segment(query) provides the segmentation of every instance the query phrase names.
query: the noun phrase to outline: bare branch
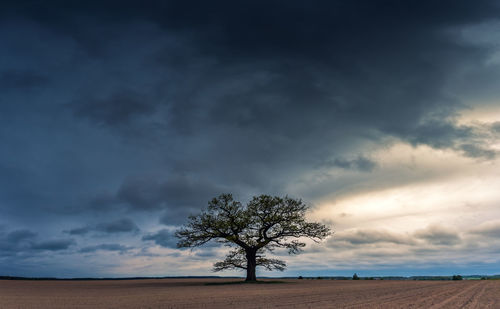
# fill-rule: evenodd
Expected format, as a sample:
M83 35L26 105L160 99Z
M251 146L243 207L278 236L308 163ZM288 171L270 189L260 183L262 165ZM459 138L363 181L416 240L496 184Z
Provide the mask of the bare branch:
M246 265L247 265L246 257L245 256L244 251L240 250L234 250L229 252L224 261L218 262L214 264L213 271L216 272L224 270L237 269L247 269Z

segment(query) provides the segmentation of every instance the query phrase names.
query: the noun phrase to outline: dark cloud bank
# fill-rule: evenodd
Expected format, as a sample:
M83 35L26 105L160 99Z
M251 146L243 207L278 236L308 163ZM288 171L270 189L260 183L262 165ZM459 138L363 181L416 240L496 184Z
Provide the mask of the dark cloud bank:
M76 243L73 239L69 238L50 239L42 240L38 237L36 233L26 229L11 230L7 233L0 233L0 248L1 250L0 257L8 258L17 256L22 257L27 254L31 254L40 251L54 251L65 250Z
M457 124L457 113L474 106L462 96L482 100L480 89L467 90L472 78L486 72L496 81L487 62L493 51L489 46L470 43L461 34L466 27L496 20L500 7L493 1L317 1L313 3L301 1L178 1L114 2L19 1L0 4L1 41L0 84L0 207L2 223L19 230L1 241L5 244L12 238L28 239L35 236L21 229L30 226L54 232L54 225L72 236L86 237L93 233L139 232L139 223L126 218L154 218L150 224L180 225L189 213L197 211L210 198L222 192L233 192L243 199L255 193L296 194L308 200L315 198L307 191L287 192L304 174L329 168L369 174L378 165L370 156L370 148L401 142L455 151L465 156L481 160L496 158L497 151L488 147L488 139L498 135L498 126ZM32 251L66 249L75 244L69 239L28 244ZM78 249L87 253L103 250L126 252L128 247L120 244L98 244ZM169 248L173 245L159 234L146 234L143 239ZM483 90L491 94L493 88L486 82Z
M125 219L121 219L109 222L105 222L99 223L93 226L90 225L82 227L75 228L65 232L71 235L84 235L92 231L100 233L110 234L117 233L137 232L140 230L135 223L131 220L127 218L123 218Z

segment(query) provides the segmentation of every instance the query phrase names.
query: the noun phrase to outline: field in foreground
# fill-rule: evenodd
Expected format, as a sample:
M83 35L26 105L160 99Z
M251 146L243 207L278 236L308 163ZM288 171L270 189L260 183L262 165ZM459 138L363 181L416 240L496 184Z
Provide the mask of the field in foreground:
M0 280L0 308L225 308L267 308L271 307L294 308L500 308L500 280L494 281L345 281L323 280L283 280L283 283L265 284L223 284L207 285L207 283L219 283L231 281L231 279L148 279L144 280L64 281L34 281Z

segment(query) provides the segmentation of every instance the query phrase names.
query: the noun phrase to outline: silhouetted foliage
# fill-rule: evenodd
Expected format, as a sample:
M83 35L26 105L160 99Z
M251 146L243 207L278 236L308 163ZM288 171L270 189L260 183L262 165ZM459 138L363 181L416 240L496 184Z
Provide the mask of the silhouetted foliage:
M453 275L452 278L452 280L463 280L463 277L460 275Z
M224 260L214 264L214 271L219 271L227 269L245 269L247 273L246 281L256 281L255 266L261 266L269 270L284 270L286 266L284 261L266 258L264 254L277 248L287 248L289 254L298 254L306 244L294 238L306 237L318 242L330 235L330 229L319 223L306 222L305 214L309 207L299 199L264 195L256 196L245 206L234 200L231 194L223 194L210 201L207 209L202 211L199 215L189 217L189 222L175 233L179 240L177 247L194 247L203 245L212 240L234 247L229 253Z
M356 273L355 272L352 278L352 280L360 280L360 279Z

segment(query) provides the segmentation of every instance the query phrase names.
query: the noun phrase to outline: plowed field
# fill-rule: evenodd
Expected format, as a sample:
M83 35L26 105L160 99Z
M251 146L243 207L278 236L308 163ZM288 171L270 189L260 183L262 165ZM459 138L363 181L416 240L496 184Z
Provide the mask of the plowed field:
M323 280L284 280L284 283L264 284L245 284L205 285L210 282L214 283L227 282L228 279L149 279L145 280L67 281L32 281L0 280L0 308L500 308L500 281L345 281Z

